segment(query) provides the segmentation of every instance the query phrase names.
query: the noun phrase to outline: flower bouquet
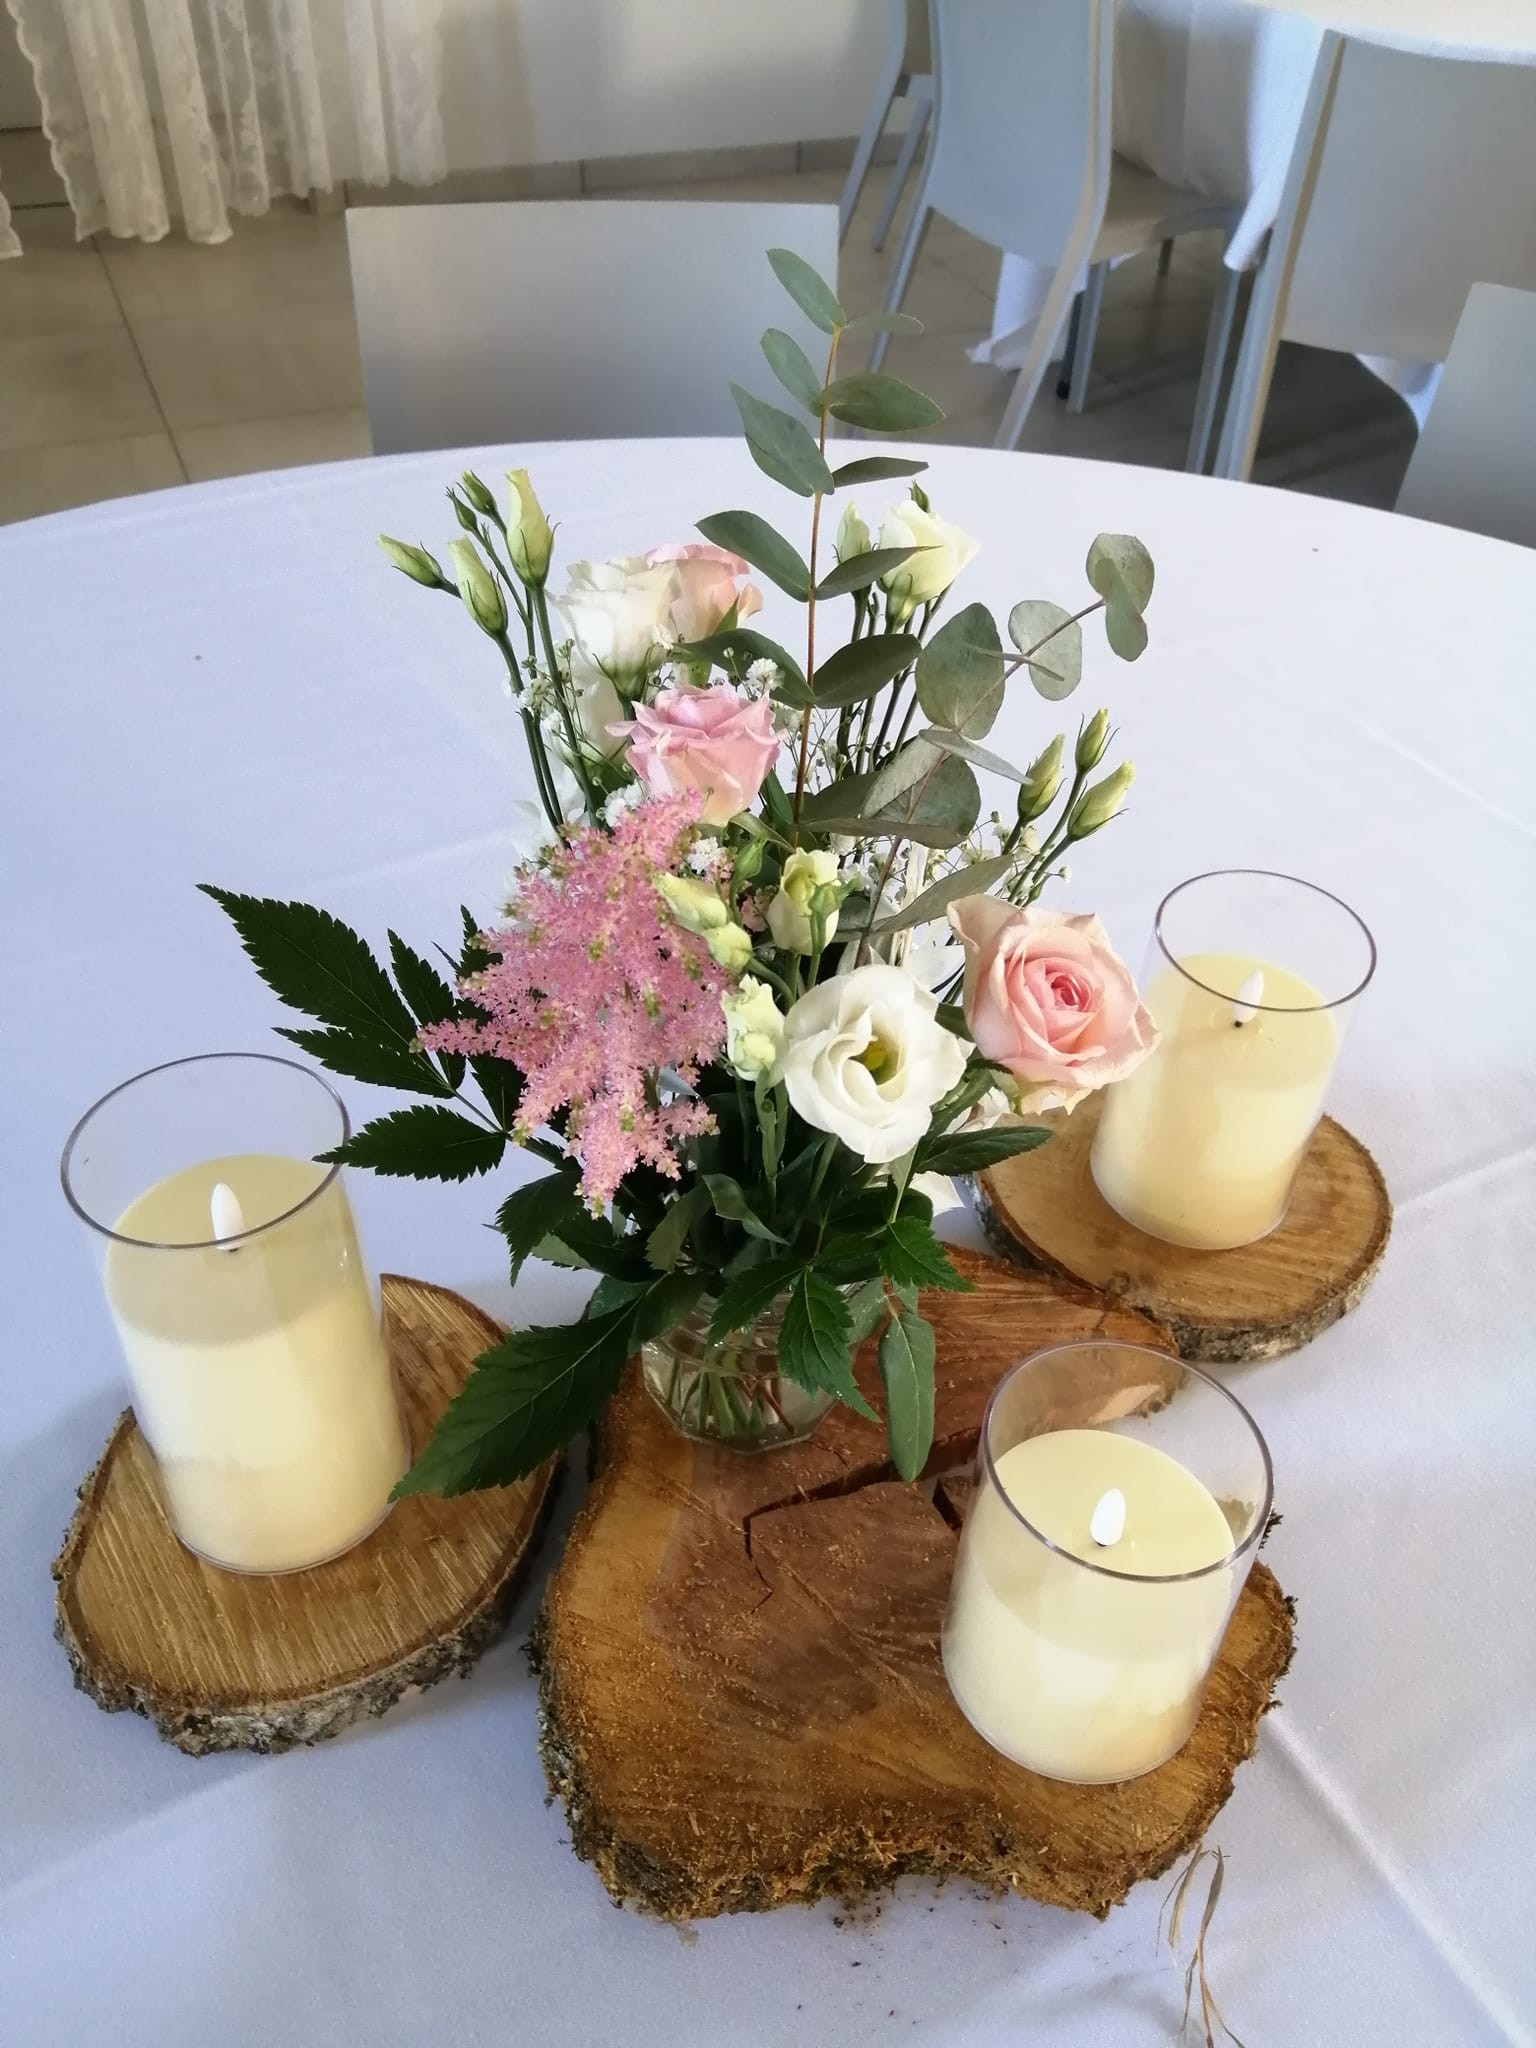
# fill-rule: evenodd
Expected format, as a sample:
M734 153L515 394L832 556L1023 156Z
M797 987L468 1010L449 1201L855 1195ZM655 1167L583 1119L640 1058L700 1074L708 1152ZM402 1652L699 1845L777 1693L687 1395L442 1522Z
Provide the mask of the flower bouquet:
M764 355L799 412L735 391L752 459L809 507L806 554L755 513L728 510L698 522L705 541L570 569L563 593L550 592L553 533L524 470L512 471L505 508L473 473L448 492L462 534L449 545L450 574L424 548L381 542L405 576L456 598L500 656L532 764L541 831L497 920L465 913L450 978L391 932L388 971L359 936L320 910L212 889L272 990L315 1022L282 1034L332 1071L425 1098L367 1124L330 1158L394 1175L456 1180L493 1171L515 1145L545 1169L507 1194L495 1216L515 1275L531 1255L596 1272L596 1290L575 1324L515 1330L483 1355L399 1490L455 1493L525 1474L594 1419L638 1351L650 1392L688 1434L748 1450L802 1437L837 1399L874 1417L852 1369L856 1347L876 1332L891 1460L907 1479L921 1472L933 1434L934 1341L919 1291L964 1288L932 1226L953 1180L1042 1143L1046 1131L1008 1114L1066 1103L1123 1074L1152 1044L1152 1025L1096 918L1041 907L1068 849L1116 815L1132 776L1128 761L1100 775L1111 732L1101 711L1019 768L983 744L1011 686L1063 700L1080 681L1084 620L1101 614L1111 651L1130 661L1142 652L1153 565L1137 540L1101 534L1087 551L1088 599L1076 612L1033 598L1013 606L1005 642L984 605L946 610L951 586L977 545L933 510L914 459L863 454L830 466L829 422L875 432L919 430L943 417L927 398L888 374L839 374L839 351L904 315L849 319L829 287L793 254L768 258L792 299L828 339L824 371L783 331L763 336ZM763 602L752 571L804 608L803 653L749 626ZM828 550L828 504L851 488L896 480L906 490L874 534L846 500ZM1012 816L984 815L979 772L1013 786Z

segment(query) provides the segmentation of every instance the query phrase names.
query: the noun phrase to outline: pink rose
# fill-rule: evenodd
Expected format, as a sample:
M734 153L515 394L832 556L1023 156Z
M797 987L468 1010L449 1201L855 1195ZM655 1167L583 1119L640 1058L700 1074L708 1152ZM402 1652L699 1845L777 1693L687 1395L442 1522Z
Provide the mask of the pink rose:
M735 605L738 622L761 609L761 591L749 582L738 587L738 580L748 575L750 566L744 559L716 546L699 543L667 545L651 549L643 558L648 565L676 564L679 588L671 610L670 624L681 642L691 642L713 634Z
M707 825L722 825L753 802L780 748L769 697L746 698L734 685L722 682L703 689L685 685L661 689L651 704L636 703L633 720L608 727L612 734L628 738L627 760L652 797L661 797L697 790L707 796L700 820Z
M1113 951L1097 916L1064 914L1033 906L1020 909L989 895L973 895L950 904L948 918L965 949L964 1010L975 1045L984 1056L1003 1065L1023 1087L1034 1091L1026 1107L1072 1107L1083 1095L1126 1076L1156 1044L1156 1026L1139 999L1132 977Z

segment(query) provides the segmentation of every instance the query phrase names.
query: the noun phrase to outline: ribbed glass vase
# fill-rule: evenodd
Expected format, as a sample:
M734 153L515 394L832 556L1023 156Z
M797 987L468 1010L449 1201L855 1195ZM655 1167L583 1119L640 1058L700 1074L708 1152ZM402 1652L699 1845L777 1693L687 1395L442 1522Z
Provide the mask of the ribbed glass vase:
M646 1390L679 1431L689 1438L746 1454L804 1441L834 1404L834 1395L809 1391L780 1375L778 1368L778 1342L783 1306L777 1303L750 1326L737 1331L720 1344L710 1345L706 1335L715 1303L708 1298L671 1331L646 1343L641 1351Z

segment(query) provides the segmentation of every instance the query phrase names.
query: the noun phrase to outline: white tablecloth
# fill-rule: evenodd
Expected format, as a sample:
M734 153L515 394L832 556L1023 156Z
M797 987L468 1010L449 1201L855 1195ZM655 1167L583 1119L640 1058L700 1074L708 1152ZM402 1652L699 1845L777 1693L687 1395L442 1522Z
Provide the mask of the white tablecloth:
M388 922L419 942L453 934L459 901L489 907L510 859L507 802L529 784L491 655L451 607L392 574L371 545L376 529L440 543L450 459L428 456L241 480L95 508L0 531L7 1367L0 1434L0 2036L10 2048L418 2048L425 2043L753 2048L809 2042L1132 2048L1176 2033L1179 1973L1153 1946L1160 1886L1145 1885L1106 1924L909 1880L872 1926L837 1925L831 1905L704 1924L694 1939L613 1909L542 1795L531 1681L516 1647L532 1609L475 1672L311 1752L190 1760L74 1693L52 1634L49 1558L122 1397L109 1324L54 1179L59 1145L78 1111L118 1078L180 1053L264 1045L279 1014L197 880L321 901L378 939ZM1082 703L1111 702L1141 777L1126 818L1082 850L1067 902L1099 909L1134 962L1163 889L1200 868L1245 863L1297 869L1355 902L1379 937L1382 965L1347 1046L1334 1106L1380 1157L1398 1207L1387 1264L1359 1312L1299 1356L1242 1371L1238 1383L1272 1443L1283 1522L1267 1554L1299 1606L1298 1659L1211 1835L1230 1859L1211 1949L1218 1997L1249 2048L1431 2048L1532 2039L1536 1662L1530 1567L1536 1440L1530 1277L1536 1170L1530 927L1536 904L1536 723L1528 681L1536 554L1339 504L1142 470L944 449L932 480L940 507L984 539L965 590L1001 609L1022 594L1071 598L1097 527L1139 531L1159 564L1150 652L1128 671L1094 648ZM525 450L569 559L686 537L696 516L736 503L782 517L786 504L734 444L637 444ZM374 1263L453 1285L506 1311L487 1183L448 1191L358 1177L353 1190ZM1049 708L1016 689L993 743L1018 756L1053 729ZM524 1318L574 1310L580 1279L533 1268L516 1294ZM789 634L795 608L771 599L765 627Z
M1226 260L1237 269L1249 267L1275 218L1323 29L1308 20L1279 16L1237 0L1118 0L1115 37L1114 144L1116 152L1177 186L1242 205L1244 211L1230 239ZM1020 365L1048 290L1051 272L1010 253L1002 259L991 338L970 351L973 360L1008 369Z

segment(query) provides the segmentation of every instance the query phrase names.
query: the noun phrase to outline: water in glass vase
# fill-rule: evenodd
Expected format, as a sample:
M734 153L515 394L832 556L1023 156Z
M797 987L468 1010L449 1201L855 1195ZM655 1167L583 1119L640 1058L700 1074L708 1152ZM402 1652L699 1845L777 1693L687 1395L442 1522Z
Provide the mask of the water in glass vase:
M673 1330L643 1345L642 1360L646 1390L681 1433L695 1440L748 1454L798 1442L809 1436L835 1402L835 1395L806 1389L779 1374L777 1349L782 1310L778 1303L753 1324L711 1346L706 1335L715 1303L707 1298Z

